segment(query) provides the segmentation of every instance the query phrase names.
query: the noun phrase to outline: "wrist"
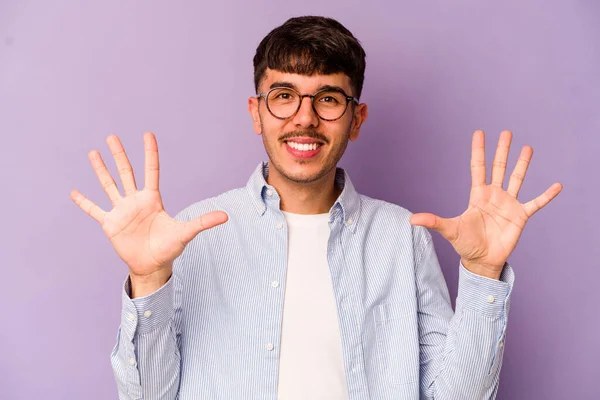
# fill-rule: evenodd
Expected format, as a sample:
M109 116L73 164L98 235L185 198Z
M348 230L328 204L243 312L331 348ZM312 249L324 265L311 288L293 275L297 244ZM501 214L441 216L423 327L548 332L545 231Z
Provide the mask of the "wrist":
M129 274L131 289L131 297L132 299L146 296L152 294L163 286L170 279L172 272L172 267L167 267L151 274L142 276L131 273Z
M463 259L461 259L462 265L470 272L474 274L496 280L500 279L503 267L503 266L498 269L497 267L491 267L486 265L475 263L470 262Z

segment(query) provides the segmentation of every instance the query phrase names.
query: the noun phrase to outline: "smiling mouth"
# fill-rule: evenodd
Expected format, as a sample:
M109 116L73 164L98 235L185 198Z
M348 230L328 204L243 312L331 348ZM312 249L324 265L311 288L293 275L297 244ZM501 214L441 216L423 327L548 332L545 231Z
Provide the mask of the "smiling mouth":
M296 150L301 151L313 151L319 148L323 145L323 143L314 141L315 142L309 142L309 143L294 141L293 139L286 141L283 142L285 143L290 147Z

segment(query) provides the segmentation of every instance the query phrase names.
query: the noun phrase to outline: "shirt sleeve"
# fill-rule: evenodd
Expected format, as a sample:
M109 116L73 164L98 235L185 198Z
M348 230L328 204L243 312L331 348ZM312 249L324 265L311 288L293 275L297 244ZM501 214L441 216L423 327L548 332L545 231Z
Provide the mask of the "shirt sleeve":
M433 245L429 232L424 229L421 244L421 250L416 267L417 292L419 308L419 324L421 379L421 396L425 399L494 399L498 389L499 375L502 362L510 300L514 279L514 273L509 263L505 265L499 281L471 273L460 262L459 269L459 282L455 313L452 312L448 291Z
M117 337L117 342L111 356L111 362L118 389L119 399L124 400L143 399L147 400L158 399L175 399L178 392L180 367L180 353L173 321L174 311L174 291L175 279L173 275L166 284L150 295L134 299L130 299L129 278L125 283L122 294L122 302L121 323Z

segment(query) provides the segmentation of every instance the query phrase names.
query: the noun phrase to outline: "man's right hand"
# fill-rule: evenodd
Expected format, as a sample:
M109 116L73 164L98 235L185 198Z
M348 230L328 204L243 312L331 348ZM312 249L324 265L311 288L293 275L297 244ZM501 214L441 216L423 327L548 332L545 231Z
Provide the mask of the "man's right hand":
M89 159L103 188L114 207L107 213L76 190L71 191L70 197L80 208L101 224L104 231L122 260L129 266L132 291L131 298L141 297L152 293L166 283L171 275L173 262L183 251L185 247L197 234L227 221L228 217L224 211L213 211L188 222L183 222L173 219L165 212L159 190L159 163L157 142L153 133L144 133L145 153L145 186L143 190L137 190L132 167L118 137L114 135L108 137L107 142L116 163L124 190L124 196L121 195L99 152L94 150L89 153Z

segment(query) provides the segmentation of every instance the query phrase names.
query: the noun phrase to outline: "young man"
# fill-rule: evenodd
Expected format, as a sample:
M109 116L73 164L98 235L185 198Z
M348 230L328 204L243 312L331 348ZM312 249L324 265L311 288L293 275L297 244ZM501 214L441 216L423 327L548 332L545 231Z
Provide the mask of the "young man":
M353 35L335 20L319 17L292 18L263 38L254 57L256 95L247 104L255 132L261 135L270 161L259 164L246 186L189 206L173 219L164 211L159 190L158 147L153 133L145 134L145 189L137 190L130 163L117 136L107 138L125 190L122 197L97 150L90 153L91 162L114 208L107 213L74 190L71 199L101 224L118 254L130 268L124 290L122 317L117 343L111 356L120 399L278 399L282 400L451 399L494 399L502 360L509 305L514 275L506 260L514 249L527 220L562 190L557 183L536 199L523 205L516 199L532 155L531 147L524 147L505 192L502 187L512 133L502 132L492 169L491 185L486 184L483 131L474 132L472 152L472 186L468 210L456 218L445 219L429 214L414 214L399 206L358 194L344 169L336 168L349 140L355 141L368 114L367 105L359 103L365 68L365 53ZM451 242L461 258L456 312L452 311L448 292L427 228L435 229Z

